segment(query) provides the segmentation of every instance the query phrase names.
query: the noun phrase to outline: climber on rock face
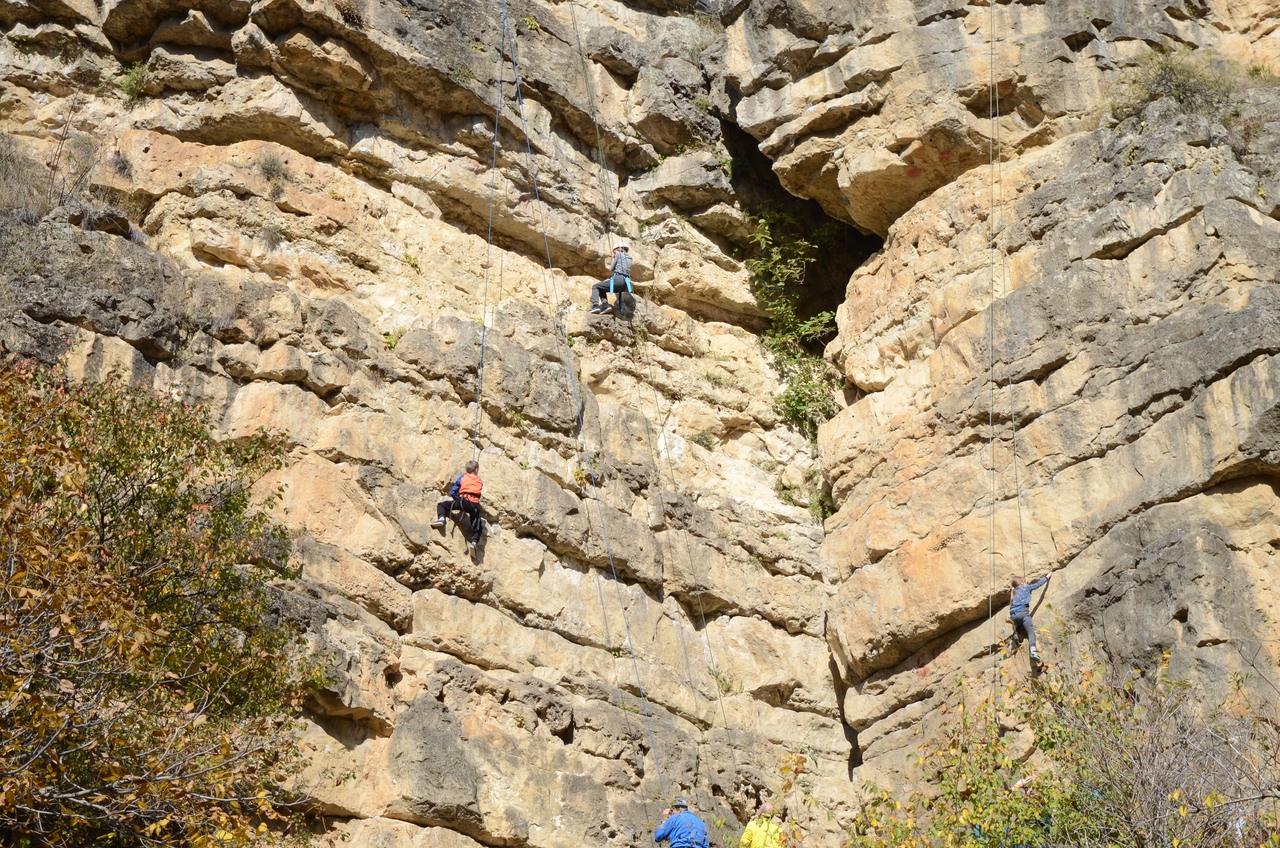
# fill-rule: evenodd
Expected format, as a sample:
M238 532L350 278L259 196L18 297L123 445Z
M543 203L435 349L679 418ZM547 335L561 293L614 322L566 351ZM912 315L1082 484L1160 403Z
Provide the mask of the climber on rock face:
M449 515L455 511L460 510L468 517L472 532L468 547L474 553L481 534L480 500L483 484L478 474L478 461L470 460L464 467L465 473L455 479L447 500L441 500L437 505L437 519L431 523L431 527L442 528Z
M1046 585L1050 579L1049 575L1028 584L1026 578L1019 575L1013 575L1011 579L1011 597L1009 617L1016 629L1020 629L1027 639L1032 661L1038 664L1040 659L1036 646L1035 630L1030 612L1031 597L1034 590Z
M677 798L670 808L663 811L665 820L654 833L654 843L668 841L670 848L708 848L709 844L708 831L701 819L689 811L687 801L683 798Z
M612 256L609 262L610 277L593 285L591 290L592 308L588 311L592 314L607 314L615 308L610 302L608 295L616 292L618 296L618 304L622 303L622 293L624 289L628 293L632 292L630 277L632 259L629 254L629 247L624 243L619 243L614 246Z
M778 818L775 814L775 807L771 802L766 801L760 806L757 816L748 824L739 841L739 848L782 848L783 844L782 826Z

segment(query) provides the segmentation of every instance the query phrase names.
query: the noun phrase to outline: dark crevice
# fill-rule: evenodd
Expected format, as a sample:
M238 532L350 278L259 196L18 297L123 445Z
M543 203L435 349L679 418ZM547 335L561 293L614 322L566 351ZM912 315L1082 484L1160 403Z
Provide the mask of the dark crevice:
M829 223L836 224L834 236L807 271L799 304L799 316L805 320L825 311L834 311L845 299L849 280L854 270L883 246L883 238L864 234L852 226L827 215L818 202L796 197L785 189L774 172L772 161L759 151L759 142L735 124L722 121L723 141L734 162L731 184L741 207L747 211L772 206L782 209L799 221L804 232L812 232ZM818 353L831 338L822 338L813 347Z

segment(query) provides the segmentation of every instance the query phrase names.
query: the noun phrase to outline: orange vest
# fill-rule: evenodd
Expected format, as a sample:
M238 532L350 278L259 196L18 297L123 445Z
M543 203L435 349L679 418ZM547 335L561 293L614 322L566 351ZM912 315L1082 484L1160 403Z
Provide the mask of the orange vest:
M462 498L473 503L479 503L483 485L481 479L478 474L465 474L459 478L458 487L458 495Z

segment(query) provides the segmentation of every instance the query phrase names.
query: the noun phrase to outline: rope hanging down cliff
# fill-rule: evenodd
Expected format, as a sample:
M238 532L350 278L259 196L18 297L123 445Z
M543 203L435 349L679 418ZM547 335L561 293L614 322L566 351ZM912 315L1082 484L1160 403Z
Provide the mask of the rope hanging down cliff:
M605 158L600 123L585 50L583 46L576 13L571 3L570 13L596 140L596 154L597 184L605 197L604 223L606 244L611 241L614 200L605 189L612 184L606 179ZM695 593L701 626L700 631L705 653L709 661L709 667L719 674L719 669L708 631L702 586L710 582L705 564L701 575L696 574L698 558L694 554L690 534L684 534L686 557L698 583ZM641 342L645 360L649 384L652 390L655 421L662 422L660 395L654 378L653 361L647 342ZM678 621L673 620L682 653L687 688L695 697L701 694L694 683L684 639L684 633ZM671 493L678 494L669 441L663 432L661 454L665 457ZM726 731L732 731L724 701L724 693L718 678L711 681ZM666 500L660 467L658 473L659 497L663 526L670 527ZM738 766L734 749L729 746L733 778L737 782ZM652 430L646 429L650 455L656 459L658 452L653 443ZM694 743L699 752L698 762L703 762L701 741ZM715 779L708 774L710 786Z
M477 459L479 454L478 442L482 423L484 362L487 343L488 303L494 223L498 152L502 103L502 90L505 79L505 68L504 55L506 48L506 33L505 27L501 35L498 59L499 70L493 132L489 208L481 322L481 339L477 373L476 402L476 420L473 430L473 459Z
M996 549L997 545L996 514L998 499L998 480L995 413L998 382L995 372L996 346L996 323L1001 304L1008 324L1008 307L1004 301L1010 293L1008 264L1004 249L1004 195L999 83L997 71L995 3L991 3L988 10L989 95L988 99L989 113L988 255L989 297L988 317L989 389L988 425L991 487L989 522L989 569L988 622L991 628L993 645L997 642L994 601L996 589ZM1026 576L1026 560L1017 441L1017 415L1014 406L1012 383L1012 368L1008 368L1006 383L1011 431L1011 457L1014 480L1014 498L1017 512L1019 555L1022 577ZM997 297L995 266L998 254L1000 258L1002 289Z
M666 791L659 752L653 730L649 702L643 687L633 638L605 520L592 456L586 437L582 405L572 367L572 362L548 236L544 205L540 192L528 125L526 117L515 40L506 38L510 28L507 0L501 0L502 44L510 46L510 59L512 63L516 102L525 143L525 151L545 250L550 287L567 382L574 407L579 441L589 477L607 558L623 618L627 644L655 764L661 795L665 797ZM499 91L499 110L502 100L501 89Z

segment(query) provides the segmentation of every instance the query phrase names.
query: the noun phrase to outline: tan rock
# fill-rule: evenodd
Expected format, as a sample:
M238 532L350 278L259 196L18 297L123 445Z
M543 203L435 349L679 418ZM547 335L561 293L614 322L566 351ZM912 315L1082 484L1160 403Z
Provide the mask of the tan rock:
M407 631L412 619L411 591L375 567L357 559L341 548L315 543L308 540L299 542L297 552L305 579L332 592L343 596L367 610L399 632Z
M343 89L364 90L369 88L373 80L373 69L366 59L353 52L351 47L339 39L319 37L314 31L302 28L276 39L276 54L282 73L296 76L312 86L331 86Z

